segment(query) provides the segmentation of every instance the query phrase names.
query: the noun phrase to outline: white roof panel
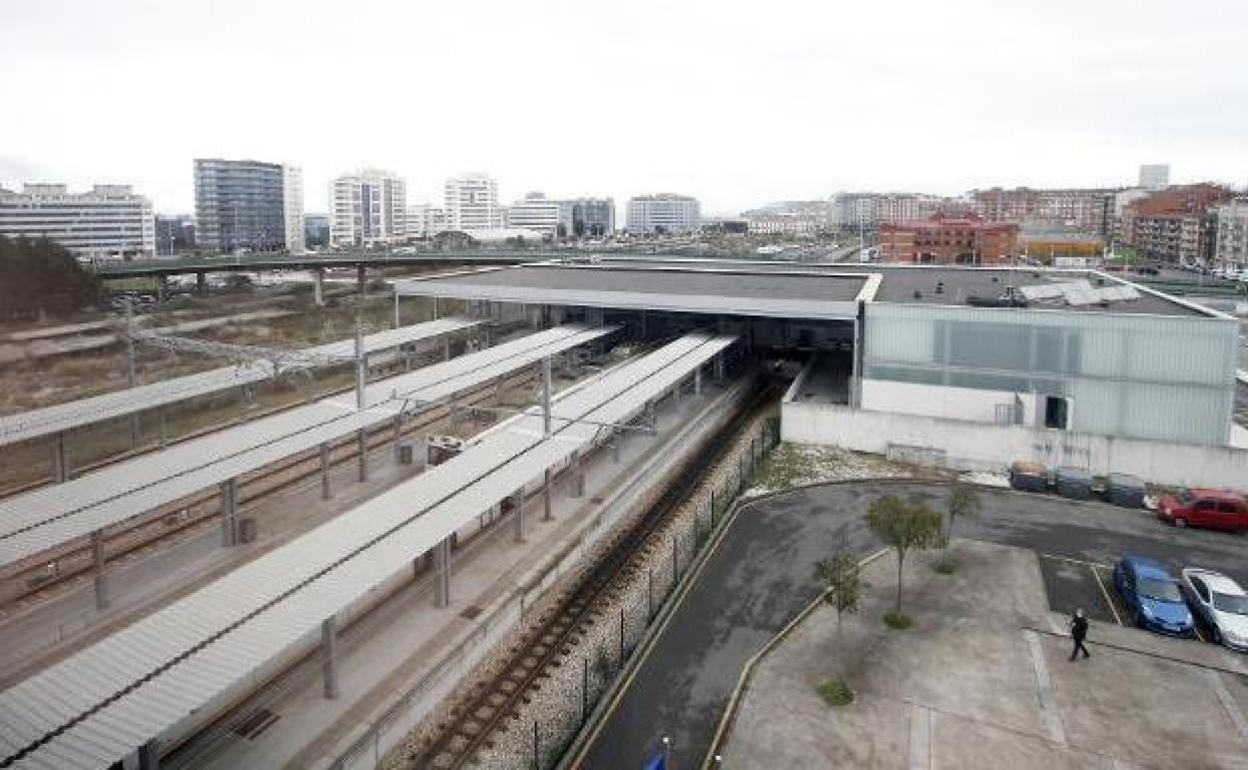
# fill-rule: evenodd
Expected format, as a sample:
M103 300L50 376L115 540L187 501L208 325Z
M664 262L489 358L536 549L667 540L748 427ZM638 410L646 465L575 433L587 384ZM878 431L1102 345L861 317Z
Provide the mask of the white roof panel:
M599 426L567 420L615 420L636 412L733 341L691 334L637 361L612 369L565 393L552 406L557 434L547 439L541 435L541 416L534 411L518 417L448 462L390 490L89 648L90 652L124 660L118 668L144 671L127 681L89 679L100 705L113 693L145 677L149 679L107 705L88 706L83 719L31 753L33 763L67 743L77 745L81 734L106 721L120 720L143 736L153 736L179 722L190 709L204 704L303 637L314 633L317 625L410 564L411 560L592 439ZM60 691L63 679L77 676L90 657L85 650L18 685L33 692ZM135 655L137 637L159 628L163 635L170 628L186 650L213 639L188 657L166 654L162 659ZM218 630L203 628L184 633L180 623L195 617L203 607L228 607L237 620L218 619ZM237 587L258 584L269 597L237 595ZM13 709L12 690L0 694L0 713ZM47 734L65 725L48 719L38 727ZM257 580L257 573L269 575L272 567L282 567L274 579ZM98 767L120 758L124 751L102 758ZM163 708L142 707L143 702L164 704ZM147 738L131 741L131 751ZM154 623L162 615L169 623Z
M375 383L367 387L365 412L355 412L354 397L331 397L118 463L63 484L44 487L0 501L0 566L14 563L95 531L119 523L241 475L389 420L404 407L441 399L612 332L614 327L593 328L564 326Z
M0 418L0 446L51 435L94 423L259 381L274 376L270 362L258 361L246 366L231 366L148 384ZM480 322L471 319L455 317L417 324L368 335L363 340L366 352L379 350L467 329ZM305 353L318 356L351 356L354 352L354 341L350 339L304 349Z

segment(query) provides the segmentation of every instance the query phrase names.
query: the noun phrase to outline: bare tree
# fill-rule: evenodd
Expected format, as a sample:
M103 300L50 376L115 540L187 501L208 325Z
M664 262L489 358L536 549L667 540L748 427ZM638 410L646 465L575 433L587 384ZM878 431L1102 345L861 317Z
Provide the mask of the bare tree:
M981 507L981 501L977 490L973 485L963 481L957 481L950 488L946 503L947 523L943 539L944 554L942 556L942 564L950 566L948 550L953 536L954 527L957 519L961 517L967 517L976 515Z
M842 532L831 556L816 563L816 575L824 587L823 600L835 608L837 615L837 633L841 630L843 615L856 613L859 608L862 584L858 558L849 548L847 536Z
M905 500L893 495L885 495L872 501L869 507L868 523L872 531L887 545L896 551L898 568L896 601L894 615L900 620L904 618L902 611L903 569L905 556L909 550L931 548L939 539L943 530L942 516L917 497Z

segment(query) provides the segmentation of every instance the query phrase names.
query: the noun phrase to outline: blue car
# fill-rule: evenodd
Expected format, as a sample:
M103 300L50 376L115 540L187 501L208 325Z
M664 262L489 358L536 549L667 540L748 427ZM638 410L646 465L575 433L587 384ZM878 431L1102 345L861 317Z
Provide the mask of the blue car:
M1130 614L1130 620L1140 628L1167 635L1192 638L1195 634L1193 618L1185 602L1177 582L1158 561L1140 556L1128 556L1118 561L1114 571L1114 583Z

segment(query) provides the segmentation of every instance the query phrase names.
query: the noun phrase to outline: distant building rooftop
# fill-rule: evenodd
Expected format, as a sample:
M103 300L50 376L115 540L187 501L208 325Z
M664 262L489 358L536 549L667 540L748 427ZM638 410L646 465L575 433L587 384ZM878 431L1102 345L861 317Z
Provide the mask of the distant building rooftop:
M400 293L411 296L433 296L526 303L834 320L856 318L858 300L931 305L966 305L968 297L994 301L1008 289L1086 280L1093 288L1123 285L1118 279L1086 271L1059 271L1029 268L983 268L940 266L893 266L873 264L816 264L778 261L627 258L612 258L596 261L552 262L412 279L399 284ZM1033 302L1029 307L1077 312L1168 315L1186 317L1217 314L1192 304L1137 286L1138 298L1099 304L1069 305L1059 300Z

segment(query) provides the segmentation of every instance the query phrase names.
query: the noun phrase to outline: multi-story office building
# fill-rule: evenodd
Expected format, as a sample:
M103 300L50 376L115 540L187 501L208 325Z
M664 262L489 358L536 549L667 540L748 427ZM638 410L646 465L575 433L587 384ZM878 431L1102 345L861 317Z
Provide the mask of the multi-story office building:
M338 177L331 182L331 223L330 244L334 247L364 246L400 242L408 236L405 182L395 174L385 171L369 169Z
M1149 258L1165 261L1207 264L1212 260L1217 229L1212 207L1231 198L1229 191L1216 185L1199 184L1168 188L1128 204L1123 211L1123 239L1127 244L1135 247Z
M1162 190L1169 186L1169 164L1142 164L1139 168L1139 177L1138 186L1150 191L1157 191Z
M196 244L195 237L195 224L193 216L185 214L167 216L155 215L155 224L156 253L161 256L169 256L193 250Z
M989 265L1006 263L1017 254L1019 226L1013 223L989 222L980 217L957 218L937 216L930 219L881 224L879 251L881 261L891 263Z
M444 209L446 221L446 229L464 231L500 228L504 226L504 212L499 204L497 182L489 175L477 173L471 173L446 180L445 185L445 202Z
M305 245L309 247L314 246L328 246L330 237L330 218L329 214L313 213L305 214L304 222L305 226Z
M20 193L0 189L0 235L33 238L46 237L59 243L81 258L88 259L151 257L156 253L155 222L151 204L145 197L135 194L128 185L95 185L90 192L69 193L66 184L26 184Z
M700 205L698 199L688 196L666 193L634 197L629 200L627 214L627 228L630 234L639 235L692 232L697 230L700 224Z
M202 249L214 252L232 252L243 249L259 252L280 250L303 251L302 226L292 231L287 225L287 218L302 217L302 188L299 169L293 166L248 160L195 159L194 174L197 240Z
M447 229L445 212L440 208L429 204L414 204L407 207L407 233L410 238L427 238L432 237Z
M577 239L611 237L615 231L615 205L612 198L577 198L560 202L560 222L565 236Z
M971 196L976 213L991 221L1019 223L1041 221L1051 224L1062 224L1080 232L1102 235L1108 234L1112 230L1115 195L1119 190L1109 189L1033 189L1020 187L1010 190L998 188L971 191Z
M527 230L546 237L557 238L559 233L561 205L559 201L548 199L542 192L530 192L521 200L517 201L506 209L506 227Z
M1223 270L1232 270L1242 272L1248 269L1248 197L1242 197L1233 201L1217 205L1214 210L1216 221L1216 237L1214 263L1217 268Z

